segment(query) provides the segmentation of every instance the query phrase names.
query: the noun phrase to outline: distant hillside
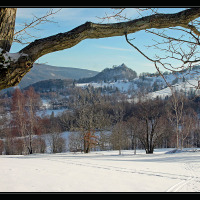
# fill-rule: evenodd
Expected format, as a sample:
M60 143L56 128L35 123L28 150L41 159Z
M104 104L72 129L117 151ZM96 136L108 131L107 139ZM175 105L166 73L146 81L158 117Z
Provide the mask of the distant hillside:
M180 72L171 73L167 72L163 73L165 79L164 81L163 77L156 73L152 74L148 73L144 73L140 76L130 81L125 81L121 80L110 82L99 82L77 83L76 86L78 87L87 88L89 84L95 88L103 88L104 90L111 91L118 91L129 94L133 94L135 95L138 91L145 92L149 98L155 98L158 96L162 98L167 98L172 95L171 90L172 87L175 90L182 92L182 93L194 98L195 95L200 97L200 90L198 86L199 86L200 80L200 65L196 65L188 69L183 70ZM167 83L171 85L171 89L170 86L169 88L165 81L167 81Z
M78 79L87 77L91 77L95 76L98 72L90 70L76 68L64 67L59 67L43 64L37 64L36 62L33 66L33 67L30 72L25 75L19 85L21 89L22 88L26 87L29 85L35 83L39 81L51 79L74 79L78 80Z
M87 78L82 78L78 80L78 83L98 82L101 81L107 82L108 81L126 80L132 80L137 77L137 73L131 69L129 68L123 63L124 64L117 66L112 67L114 68L108 68L104 69L104 70L93 77Z
M47 92L52 91L61 90L68 87L73 85L74 81L73 79L50 79L48 80L43 80L30 85L29 86L24 88L25 90L29 88L29 87L33 87L36 92Z

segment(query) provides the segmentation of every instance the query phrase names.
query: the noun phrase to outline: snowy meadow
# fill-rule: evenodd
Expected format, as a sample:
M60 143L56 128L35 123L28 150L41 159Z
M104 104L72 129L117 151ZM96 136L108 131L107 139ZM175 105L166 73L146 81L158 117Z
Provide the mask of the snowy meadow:
M200 149L188 149L184 151L173 153L172 149L155 149L154 154L147 154L142 150L138 150L135 156L133 150L123 150L120 156L117 151L93 151L88 154L67 152L66 153L48 154L16 155L0 155L0 191L3 192L200 192Z

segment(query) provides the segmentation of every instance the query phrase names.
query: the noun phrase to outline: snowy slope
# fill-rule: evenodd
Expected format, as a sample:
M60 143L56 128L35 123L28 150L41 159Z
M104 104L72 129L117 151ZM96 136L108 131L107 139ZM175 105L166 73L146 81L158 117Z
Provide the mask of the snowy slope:
M122 92L127 92L129 88L133 85L132 82L130 82L122 80L119 80L115 82L110 82L106 83L103 81L100 83L94 83L96 82L88 83L80 83L76 84L77 87L81 87L84 88L89 86L90 85L94 87L95 88L102 87L102 88L106 86L107 87L117 88L116 87Z
M194 152L186 152L165 154L167 153L164 153L172 149L158 149L151 155L147 155L144 151L138 150L137 155L133 155L133 151L123 151L121 156L118 155L118 151L111 151L91 152L90 154L72 153L48 154L39 154L22 156L18 155L4 155L0 156L0 192L200 192L200 151Z
M198 94L199 96L200 92L199 88L197 88L198 84L198 80L192 79L190 79L185 82L181 82L177 84L171 85L171 90L170 87L167 87L161 90L155 92L149 93L149 97L154 98L156 98L158 96L162 98L165 98L167 96L171 96L172 94L172 90L181 91L186 94L189 92L193 91L197 96Z
M198 81L200 80L200 66L196 66L191 70L187 70L181 73L179 73L164 75L165 80L160 76L150 76L146 75L145 77L141 78L135 78L135 79L131 81L125 80L119 80L115 82L109 81L111 82L95 82L76 84L77 87L81 87L83 88L88 87L89 84L95 88L102 87L108 87L117 88L122 92L126 93L131 90L136 91L143 87L149 87L151 91L151 89L153 89L155 82L157 86L158 85L159 90L152 92L150 92L149 97L155 98L157 96L164 98L167 96L171 96L171 90L167 85L165 81L166 80L169 85L176 90L182 90L182 92L186 92L186 93L192 90L196 92L196 94L200 94L198 90L196 89L198 85Z

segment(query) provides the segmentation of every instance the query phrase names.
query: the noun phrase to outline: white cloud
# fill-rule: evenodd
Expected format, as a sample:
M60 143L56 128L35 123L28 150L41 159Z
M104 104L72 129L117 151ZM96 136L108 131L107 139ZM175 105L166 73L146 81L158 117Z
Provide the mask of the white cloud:
M105 46L96 46L99 48L107 49L112 50L125 51L130 51L130 52L133 50L129 49L121 48L117 47Z

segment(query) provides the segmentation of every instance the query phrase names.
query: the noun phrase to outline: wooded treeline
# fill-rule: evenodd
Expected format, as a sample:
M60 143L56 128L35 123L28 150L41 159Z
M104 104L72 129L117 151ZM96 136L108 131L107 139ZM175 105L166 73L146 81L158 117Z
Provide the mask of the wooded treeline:
M56 116L52 113L50 116L43 114L37 115L41 107L41 100L39 95L31 88L23 92L19 89L15 90L11 98L1 97L0 102L0 112L1 116L0 121L0 154L22 154L45 153L48 147L51 153L63 152L69 150L73 152L82 151L87 154L92 150L118 150L121 155L121 150L128 149L145 149L146 153L153 153L155 148L173 148L200 147L200 125L198 116L199 112L199 97L191 98L180 92L174 92L172 96L165 99L156 98L156 99L147 98L145 94L140 94L140 98L131 101L127 101L127 96L118 92L111 94L103 94L98 90L92 87L87 87L86 89L78 88L74 88L73 93L66 100L67 109L63 112ZM64 131L69 131L67 139L62 136Z

